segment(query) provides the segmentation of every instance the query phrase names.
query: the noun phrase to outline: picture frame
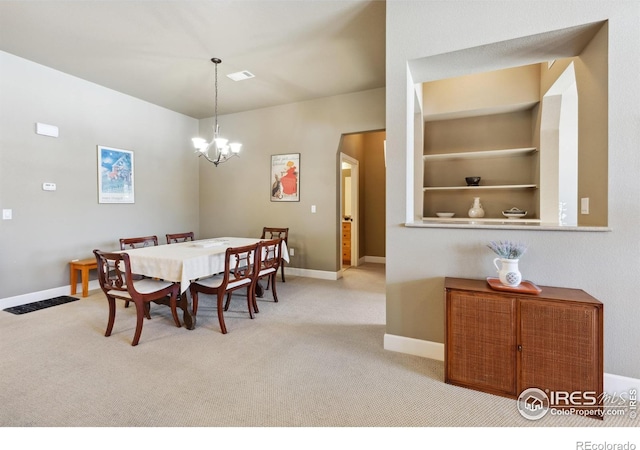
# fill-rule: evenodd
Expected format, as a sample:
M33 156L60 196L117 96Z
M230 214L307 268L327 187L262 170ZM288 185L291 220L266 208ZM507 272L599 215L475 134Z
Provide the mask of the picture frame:
M135 203L134 165L134 155L133 151L103 146L97 146L98 158L98 199L99 203Z
M300 201L300 153L291 153L289 154L277 154L271 156L270 182L270 198L272 202L296 202Z

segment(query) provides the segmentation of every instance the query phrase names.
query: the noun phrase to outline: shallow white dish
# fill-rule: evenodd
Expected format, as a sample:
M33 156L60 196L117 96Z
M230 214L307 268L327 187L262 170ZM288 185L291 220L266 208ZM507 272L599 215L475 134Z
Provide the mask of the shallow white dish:
M450 218L454 216L455 214L456 213L448 212L437 212L436 215L441 218Z
M525 217L527 214L527 212L526 211L517 213L511 212L507 212L503 211L502 214L506 217L510 219L521 218Z
M511 209L502 211L502 214L506 217L510 219L521 218L525 217L527 215L527 211L521 210L520 209L516 207L512 207Z

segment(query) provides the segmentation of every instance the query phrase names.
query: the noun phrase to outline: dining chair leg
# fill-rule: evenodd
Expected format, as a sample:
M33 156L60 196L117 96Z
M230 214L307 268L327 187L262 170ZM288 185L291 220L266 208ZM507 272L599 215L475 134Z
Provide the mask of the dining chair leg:
M247 293L246 291L247 299L247 303L249 314L251 319L254 319L254 315L253 311L254 305L253 298L254 300L253 294L254 290L252 289L253 287L253 283L252 283L247 286Z
M105 337L107 337L111 335L115 319L116 310L116 306L115 299L111 297L108 297L109 313L107 328L105 333Z
M252 295L252 299L253 309L254 313L259 313L257 302L256 287L254 286L251 293Z
M219 322L222 334L227 334L227 331L224 319L223 310L223 306L224 292L218 292L217 297L217 311Z
M272 276L273 277L272 286L272 292L274 299L275 302L278 302L277 294L276 289L276 284L277 274L275 271L274 273L270 275L270 277Z
M230 291L227 295L226 300L224 307L224 311L228 311L229 305L230 305L231 295L232 295Z
M136 324L136 328L133 341L132 342L132 346L138 345L140 338L142 330L146 305L141 302L134 302L136 307L136 313L137 317Z
M144 316L148 319L150 320L151 319L150 312L150 305L149 303L145 303L144 306Z
M281 261L280 267L281 273L282 282L284 283L285 281L284 261Z

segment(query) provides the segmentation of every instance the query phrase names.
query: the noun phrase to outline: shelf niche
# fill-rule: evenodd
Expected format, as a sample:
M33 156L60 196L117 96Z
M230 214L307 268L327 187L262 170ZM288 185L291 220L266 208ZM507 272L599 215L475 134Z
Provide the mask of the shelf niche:
M485 211L485 218L504 219L501 211L515 207L528 211L527 220L539 219L538 210L539 197L538 190L539 178L538 173L539 161L537 149L533 144L533 131L538 111L538 103L527 104L527 108L494 114L485 113L471 117L442 118L426 121L424 131L424 155L423 211L425 218L435 218L437 212L454 212L457 218L467 217L474 197L480 197ZM467 186L464 179L470 176L481 176L480 186Z

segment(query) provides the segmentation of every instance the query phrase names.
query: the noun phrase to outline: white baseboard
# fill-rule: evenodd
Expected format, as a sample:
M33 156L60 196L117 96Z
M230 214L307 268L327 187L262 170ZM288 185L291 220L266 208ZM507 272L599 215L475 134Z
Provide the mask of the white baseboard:
M360 261L366 263L371 263L386 264L386 257L372 256L364 256L364 258L361 258Z
M0 299L0 309L27 304L60 296L70 295L70 286L69 285L20 295L6 298ZM100 288L98 280L90 280L88 286L90 290L98 289ZM80 297L82 293L81 286L78 286L75 296Z
M384 339L384 349L441 361L444 361L444 344L440 343L399 336L395 335L385 334ZM606 393L612 395L616 394L627 393L633 389L640 393L640 379L627 377L614 374L604 373L603 382L603 388Z
M628 392L633 389L635 389L636 393L640 393L640 379L637 379L618 375L605 373L604 376L604 391L609 394L612 395L616 393L619 394L624 392Z
M312 278L328 280L336 280L342 277L341 271L337 272L322 271L318 270L304 269L293 267L286 266L285 275L285 280L287 274Z
M384 349L398 352L437 360L444 361L444 344L440 343L422 340L389 334L385 334L384 339Z

